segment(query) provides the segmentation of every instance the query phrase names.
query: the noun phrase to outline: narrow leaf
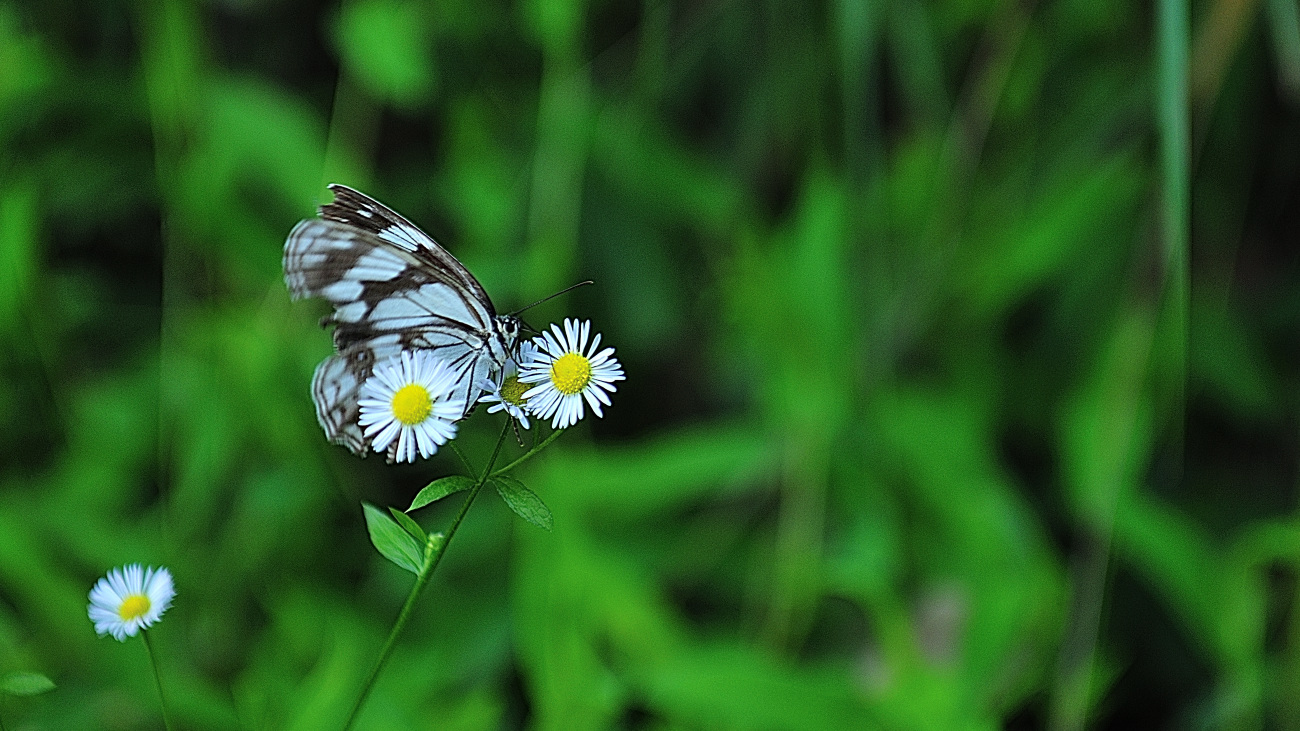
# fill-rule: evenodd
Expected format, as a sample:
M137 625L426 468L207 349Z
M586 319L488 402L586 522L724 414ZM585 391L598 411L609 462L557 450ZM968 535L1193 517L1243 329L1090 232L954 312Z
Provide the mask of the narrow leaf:
M422 545L426 540L426 535L422 528L409 516L404 512L389 506L389 511L401 527Z
M421 490L414 499L407 511L415 510L456 492L472 488L475 483L475 479L462 475L453 475L436 480Z
M0 691L15 696L32 696L47 692L55 688L55 684L46 676L38 673L30 672L14 672L5 676L0 682Z
M520 517L536 526L548 531L552 528L553 521L551 512L539 497L515 478L508 476L499 476L492 480L499 494L510 508Z
M378 508L367 503L363 503L368 530L373 544L382 555L400 567L418 575L423 565L423 543L418 543L405 530Z

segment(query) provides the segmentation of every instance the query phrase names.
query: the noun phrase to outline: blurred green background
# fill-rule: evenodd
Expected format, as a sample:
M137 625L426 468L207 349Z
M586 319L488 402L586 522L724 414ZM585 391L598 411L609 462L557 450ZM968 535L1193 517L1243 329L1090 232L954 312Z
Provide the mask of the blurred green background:
M359 502L404 506L429 479L460 471L448 454L398 469L325 443L308 398L311 370L330 350L322 302L290 303L280 268L284 235L343 181L408 215L463 259L506 311L587 277L598 282L528 313L536 327L569 315L592 319L628 372L604 420L588 419L519 474L555 512L553 533L527 526L485 491L449 550L356 728L366 729L777 729L1300 728L1300 518L1296 507L1300 357L1300 8L1295 0L1042 0L776 0L435 2L0 0L0 671L40 670L60 686L39 698L0 700L5 729L157 729L161 725L143 644L96 638L84 608L90 585L110 567L136 561L171 567L179 596L154 633L179 729L337 729L412 581L370 548ZM464 424L459 443L482 463L500 424L482 412ZM427 529L445 528L457 498L415 514Z

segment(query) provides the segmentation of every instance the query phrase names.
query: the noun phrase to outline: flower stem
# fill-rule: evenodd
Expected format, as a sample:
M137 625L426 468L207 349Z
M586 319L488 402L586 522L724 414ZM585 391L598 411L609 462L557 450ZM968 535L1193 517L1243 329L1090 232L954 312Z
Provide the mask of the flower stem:
M167 706L163 689L159 667L156 654L153 649L147 630L141 629L140 633L149 656L154 673L165 729L171 731L172 728L167 710Z
M430 534L429 541L426 545L424 566L419 574L388 636L377 660L365 682L343 728L346 731L352 727L374 684L412 612L417 598L432 576L450 542L464 518L476 496L492 475L492 470L509 430L509 424L507 420L487 465L459 509L444 538L437 540L439 533Z
M476 472L469 461L453 440L448 442L448 445L457 456L466 470L471 474Z
M534 456L546 447L563 433L566 429L559 429L552 432L546 439L512 462L490 474L493 477L499 476L508 472Z

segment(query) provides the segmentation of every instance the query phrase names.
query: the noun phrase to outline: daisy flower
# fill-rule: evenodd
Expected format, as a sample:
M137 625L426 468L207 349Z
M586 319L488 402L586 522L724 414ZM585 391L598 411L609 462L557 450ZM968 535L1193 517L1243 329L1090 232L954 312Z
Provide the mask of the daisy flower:
M518 354L513 358L508 360L499 380L483 379L477 385L478 389L487 392L477 401L493 405L487 409L488 413L495 413L503 410L526 430L530 428L527 409L527 399L523 397L529 386L520 382L518 364L528 365L537 357L538 349L532 342L526 341L519 345Z
M574 424L584 416L584 400L598 417L603 416L600 404L611 405L607 393L616 391L613 382L625 379L621 366L612 356L613 347L597 352L601 337L598 332L588 345L591 322L566 319L563 331L555 324L534 341L540 351L531 362L522 366L519 380L526 384L536 384L522 395L531 413L543 419L550 418L552 428L565 428Z
M377 365L361 389L359 424L376 452L386 452L390 462L414 462L416 453L426 458L436 453L438 447L454 437L456 432L454 421L464 413L464 401L448 399L457 383L457 374L429 351L404 351Z
M111 635L121 642L156 623L170 605L175 593L172 577L165 567L144 569L139 563L113 569L96 583L89 595L88 614L99 636Z

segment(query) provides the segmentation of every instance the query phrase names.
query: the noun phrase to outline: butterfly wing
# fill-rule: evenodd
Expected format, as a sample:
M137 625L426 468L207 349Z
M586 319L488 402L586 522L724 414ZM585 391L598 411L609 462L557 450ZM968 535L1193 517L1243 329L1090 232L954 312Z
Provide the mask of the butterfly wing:
M489 305L464 289L458 279L375 235L338 222L310 218L299 223L287 237L284 260L286 282L293 298L322 297L334 305L334 312L326 321L335 323L334 343L340 351L360 340L366 340L382 333L400 332L409 336L407 346L435 349L463 344L478 348L489 333L494 315Z
M312 383L312 394L319 422L332 443L342 444L356 454L363 455L367 454L367 442L358 423L359 413L358 399L361 385L364 381L364 374L373 369L373 361L363 366L338 355L332 355L320 363L314 373Z
M359 401L361 387L372 371L375 363L400 351L395 337L382 336L371 342L359 344L342 353L328 357L317 368L312 379L312 394L319 421L330 442L344 445L354 453L364 457L368 452L369 442L359 424ZM387 459L390 463L395 461L398 443L395 439L386 452Z
M496 312L489 296L474 276L453 256L428 235L401 215L381 203L350 187L339 184L329 184L329 188L335 196L332 202L320 208L320 218L372 233L380 239L426 263L431 269L442 273L484 307L490 316L495 316Z
M319 419L329 439L363 455L367 443L356 424L358 392L375 364L405 349L432 349L459 374L452 398L464 400L467 414L476 398L475 383L495 369L489 341L496 312L480 284L458 261L414 225L381 204L347 187L334 185L337 200L321 209L322 218L302 220L290 233L285 245L284 264L286 283L294 299L319 296L331 302L335 311L321 324L335 323L334 343L339 354L320 364L312 383Z

